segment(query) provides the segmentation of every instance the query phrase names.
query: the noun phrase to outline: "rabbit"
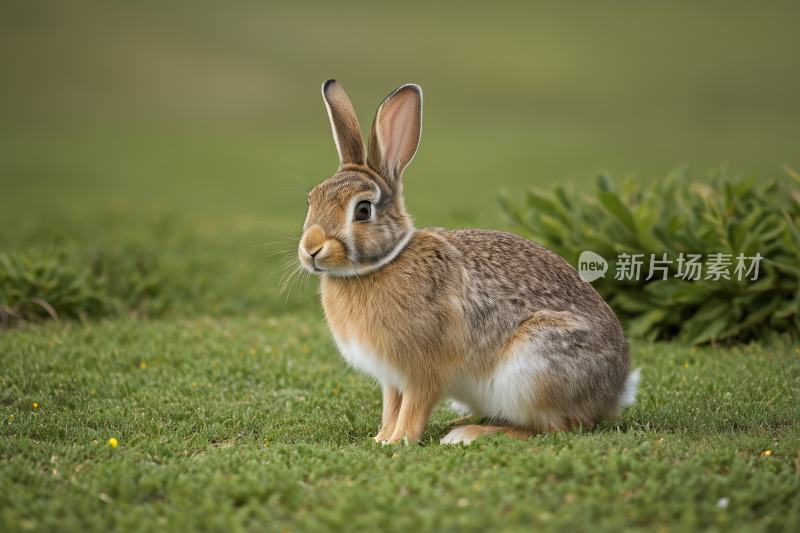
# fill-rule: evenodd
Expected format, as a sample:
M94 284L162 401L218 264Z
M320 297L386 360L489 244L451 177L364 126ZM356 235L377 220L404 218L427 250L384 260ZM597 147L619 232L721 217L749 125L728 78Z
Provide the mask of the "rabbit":
M387 444L420 442L434 407L445 397L453 398L457 410L494 421L495 425L458 425L439 441L443 444L468 443L483 434L496 433L525 438L539 433L593 428L598 422L617 417L622 409L635 403L640 371L630 372L629 348L619 320L595 289L563 258L543 246L512 233L479 229L416 228L404 206L402 173L416 153L421 137L422 93L419 86L406 83L390 94L377 109L366 146L351 102L337 80L327 80L321 88L340 162L338 172L311 190L298 252L303 268L320 277L319 292L332 337L346 363L376 379L383 391L382 426L374 440Z

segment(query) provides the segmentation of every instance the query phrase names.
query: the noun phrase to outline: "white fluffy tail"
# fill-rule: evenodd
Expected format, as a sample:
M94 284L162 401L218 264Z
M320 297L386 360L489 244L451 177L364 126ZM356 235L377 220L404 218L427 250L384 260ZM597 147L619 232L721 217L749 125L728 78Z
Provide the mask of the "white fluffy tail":
M640 369L636 369L630 373L625 383L625 385L619 400L619 409L621 410L630 406L636 403L636 397L639 389L640 373Z

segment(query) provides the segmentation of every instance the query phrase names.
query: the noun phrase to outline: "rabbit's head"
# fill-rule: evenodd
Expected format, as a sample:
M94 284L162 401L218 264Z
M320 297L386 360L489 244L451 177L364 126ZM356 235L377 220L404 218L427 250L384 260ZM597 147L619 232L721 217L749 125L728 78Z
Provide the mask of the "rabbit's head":
M309 206L299 247L299 258L308 271L317 274L327 273L334 276L350 276L377 270L393 259L407 243L414 231L413 222L406 213L402 193L402 173L407 164L413 159L419 143L421 130L422 92L416 84L403 85L386 98L377 111L372 127L367 152L354 110L344 90L334 79L323 83L322 93L328 113L340 162L339 171L309 192Z

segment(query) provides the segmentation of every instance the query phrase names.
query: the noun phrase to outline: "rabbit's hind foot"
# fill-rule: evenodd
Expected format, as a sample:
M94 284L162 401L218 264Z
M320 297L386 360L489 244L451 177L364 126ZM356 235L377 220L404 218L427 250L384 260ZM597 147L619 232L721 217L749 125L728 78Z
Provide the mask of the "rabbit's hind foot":
M502 433L509 437L516 437L522 439L526 439L537 432L535 431L513 426L499 426L467 425L457 427L452 430L444 437L440 441L441 444L457 444L461 442L468 444L480 436L495 433Z

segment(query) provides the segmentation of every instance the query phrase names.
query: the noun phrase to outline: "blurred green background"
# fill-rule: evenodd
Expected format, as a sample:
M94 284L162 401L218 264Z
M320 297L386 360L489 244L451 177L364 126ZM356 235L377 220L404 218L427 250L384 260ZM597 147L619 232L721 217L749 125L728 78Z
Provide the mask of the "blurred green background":
M767 177L779 174L782 163L800 169L800 35L798 2L544 3L401 3L133 2L3 2L0 14L0 253L25 255L32 264L65 249L55 264L72 264L81 277L129 276L131 283L117 292L140 291L119 307L153 313L273 313L285 308L316 305L309 295L278 300L276 276L264 282L275 260L262 260L271 229L264 222L297 232L305 215L304 197L283 188L296 186L294 165L316 185L335 172L338 162L320 92L322 81L334 77L346 88L366 133L380 101L401 83L415 82L424 89L422 146L405 175L407 206L419 225L507 227L495 197L502 187L516 194L529 186L548 188L554 181L592 189L596 171L605 170L618 179L631 173L650 180L685 162L698 180L718 166ZM99 266L111 249L116 255L104 272ZM132 287L146 278L145 289Z

